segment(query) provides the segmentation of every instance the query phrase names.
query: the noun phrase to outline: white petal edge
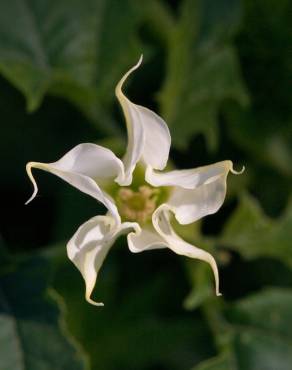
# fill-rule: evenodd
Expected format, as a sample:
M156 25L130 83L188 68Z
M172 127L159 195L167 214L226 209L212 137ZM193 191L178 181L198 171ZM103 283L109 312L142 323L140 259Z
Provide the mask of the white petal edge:
M187 170L178 170L160 174L155 172L149 167L146 172L146 178L148 182L155 186L173 186L170 197L166 203L174 210L175 217L180 224L189 224L194 222L205 216L217 212L224 202L227 187L226 182L229 171L238 174L240 173L233 170L233 165L231 161L223 161L208 166Z
M217 297L221 295L219 288L219 277L218 268L215 260L213 256L209 253L204 250L194 246L186 242L179 237L174 231L171 226L170 221L170 212L174 213L175 211L169 206L165 204L159 206L153 214L152 219L153 225L158 234L165 240L171 250L177 254L201 260L208 263L211 267L214 275L215 281L215 289Z
M124 94L122 90L123 85L129 75L141 65L143 56L141 56L137 64L128 71L122 78L117 85L115 90L117 98L120 103L124 113L126 121L128 136L128 144L126 153L123 160L125 167L125 178L119 181L119 184L125 186L129 185L132 181L132 174L138 161L141 159L146 165L150 165L154 168L159 169L163 169L166 165L169 154L171 139L168 127L161 117L152 111L146 108L131 102Z
M96 216L81 225L67 244L67 253L70 260L71 260L81 273L85 282L85 297L88 302L96 306L103 306L103 303L94 301L91 297L93 290L95 286L99 271L107 254L116 240L121 234L126 233L130 230L136 228L138 224L132 223L126 223L117 225L114 219L110 216Z
M128 244L129 250L133 253L137 253L149 250L167 248L168 246L164 239L159 235L153 227L142 228L138 225L134 232L130 232L127 237Z
M244 171L239 172L233 171L233 164L230 160L226 160L213 164L192 169L179 170L175 170L167 172L154 171L152 167L148 166L146 170L145 178L148 183L155 187L166 186L175 186L180 187L186 189L193 189L201 185L206 183L211 182L223 173L223 172L230 171L235 174L239 174Z
M105 205L111 214L115 217L117 222L120 222L120 217L117 209L111 197L104 193L98 185L96 181L102 181L112 179L118 181L118 179L124 177L123 163L108 149L94 144L86 143L84 144L79 144L67 153L58 161L51 163L29 162L26 166L26 170L34 188L33 194L26 203L27 204L34 199L38 191L37 184L32 173L32 168L37 168L54 174L78 189L83 192L91 196Z

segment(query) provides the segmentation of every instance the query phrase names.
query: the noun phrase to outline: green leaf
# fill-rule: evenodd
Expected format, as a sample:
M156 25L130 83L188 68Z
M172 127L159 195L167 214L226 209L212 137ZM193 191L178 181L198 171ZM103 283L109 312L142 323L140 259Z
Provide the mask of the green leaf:
M290 289L270 288L271 289L266 289L259 293L254 294L235 303L227 311L227 318L229 323L236 327L236 330L240 330L241 325L245 331L252 331L253 329L260 334L272 335L276 339L287 341L290 346L292 345L292 335L290 327L287 323L290 323L292 319L292 292Z
M292 337L290 327L292 320L292 294L291 290L277 289L269 289L237 302L227 313L229 323L234 327L234 348L237 355L238 368L245 370L255 369L260 370L290 370L292 361Z
M244 68L244 72L255 110L265 116L266 118L271 117L279 129L279 123L292 119L292 98L290 82L292 57L290 50L292 33L290 16L292 9L291 1L287 0L271 0L267 1L263 0L245 0L244 5L244 12L243 23L237 38L237 46ZM255 15L260 16L260 21L255 21Z
M276 113L266 114L260 113L252 109L248 110L240 109L238 106L228 105L224 111L224 115L228 124L228 131L234 142L238 147L247 152L249 157L252 156L254 163L262 163L279 171L286 176L292 176L292 170L291 166L292 154L291 146L292 140L291 120L287 121L279 116L273 117ZM269 100L266 106L273 105Z
M270 257L278 259L292 267L291 245L292 235L292 201L288 204L285 213L279 218L274 220L267 217L262 210L260 206L254 198L246 194L240 198L239 205L231 216L224 229L220 240L220 244L225 246L238 252L245 258L250 259L261 257Z
M292 157L292 132L291 128L292 112L291 75L292 55L290 48L292 35L291 20L292 3L288 0L268 0L244 0L244 15L241 29L238 35L236 44L246 82L252 101L251 110L233 109L227 114L228 131L234 143L253 157L254 161L263 163L273 167L291 177L292 173L291 163ZM261 21L255 21L258 16Z
M241 300L230 306L225 313L225 320L226 330L232 333L229 338L229 343L218 357L207 361L194 368L194 370L285 370L291 370L292 356L292 337L291 333L292 311L292 291L287 289L278 289L268 289Z
M214 285L213 277L210 272L210 269L208 265L199 261L195 261L200 263L195 265L190 263L188 267L192 288L190 292L187 296L184 301L184 307L188 310L193 310L198 307L205 302L208 298L213 297L214 293L214 288L213 283Z
M0 324L1 328L0 343L0 368L4 370L49 370L53 369L60 370L68 369L81 370L85 368L79 351L74 348L72 341L65 332L65 328L60 324L60 311L54 302L48 297L47 293L49 273L49 267L48 262L44 259L35 257L16 265L12 271L0 275Z
M134 1L102 0L97 1L87 0L46 0L42 1L34 0L12 0L8 2L0 2L0 72L16 87L26 96L28 110L35 110L40 104L45 94L50 93L67 98L78 106L89 118L103 125L106 130L112 122L107 113L107 106L114 97L114 86L129 67L136 63L143 50L138 40L137 30L142 18L141 8Z
M7 2L1 2L0 9L0 67L1 73L23 92L27 99L28 109L32 110L36 109L46 92L53 82L65 78L77 84L85 85L89 83L94 73L93 59L94 33L95 22L94 17L90 16L90 1L85 8L80 1L37 1L14 0ZM14 26L17 21L17 27Z
M173 30L169 44L166 78L160 96L163 117L169 123L172 134L174 145L180 148L186 147L189 140L193 135L201 133L205 135L209 149L214 149L217 144L217 125L219 109L223 99L234 99L242 105L246 105L248 101L246 90L242 81L239 64L231 40L239 21L241 12L239 1L223 1L219 2L205 1L187 1L183 3L180 19L177 25Z
M233 362L232 358L228 352L220 355L216 357L203 362L197 366L192 369L194 370L235 370L237 369L233 366Z

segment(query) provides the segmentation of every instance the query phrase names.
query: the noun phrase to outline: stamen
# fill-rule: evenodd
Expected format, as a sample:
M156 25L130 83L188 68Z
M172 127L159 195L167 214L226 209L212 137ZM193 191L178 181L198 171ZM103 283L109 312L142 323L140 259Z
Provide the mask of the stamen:
M144 185L139 187L138 191L134 191L128 188L123 188L119 189L117 196L117 202L121 216L126 221L135 221L141 224L143 224L150 220L153 213L156 207L156 203L159 190L157 189L153 189L146 185Z

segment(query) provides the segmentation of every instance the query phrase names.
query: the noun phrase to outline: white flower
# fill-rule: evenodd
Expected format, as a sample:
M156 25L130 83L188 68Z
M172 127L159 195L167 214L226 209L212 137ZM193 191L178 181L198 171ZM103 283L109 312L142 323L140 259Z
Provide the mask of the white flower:
M129 249L134 253L152 249L169 248L178 254L206 261L211 265L215 278L216 294L220 296L217 264L213 257L207 252L184 241L176 234L171 225L171 218L174 217L181 224L190 224L209 214L215 213L223 203L226 192L226 179L229 171L234 172L232 162L228 160L195 169L177 170L161 172L166 166L168 160L171 138L167 125L157 114L146 108L133 103L123 93L122 86L130 74L139 67L142 61L142 56L138 63L125 74L116 87L116 95L122 107L126 120L128 136L128 146L123 160L118 159L113 152L101 146L89 143L77 145L59 160L52 163L29 162L26 167L27 173L34 186L33 194L26 204L36 196L38 188L31 171L33 167L53 173L83 192L103 203L108 210L106 215L94 217L80 226L67 245L67 255L80 271L85 281L87 301L95 305L103 305L92 300L91 295L94 288L99 270L109 250L119 235L126 233ZM139 179L141 168L145 171Z

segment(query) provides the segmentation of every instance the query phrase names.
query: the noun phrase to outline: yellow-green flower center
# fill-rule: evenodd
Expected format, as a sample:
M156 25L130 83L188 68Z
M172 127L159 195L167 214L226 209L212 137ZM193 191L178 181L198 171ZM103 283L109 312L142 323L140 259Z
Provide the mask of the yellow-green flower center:
M151 218L153 213L158 206L167 201L171 191L171 187L153 187L149 184L145 182L145 168L138 164L133 174L133 179L131 185L126 187L120 187L117 183L104 184L103 187L108 194L114 199L123 222L129 221L132 222L137 222L142 225L151 222Z
M129 188L119 188L116 199L120 214L123 220L131 221L135 221L141 224L143 224L150 220L153 213L156 207L158 197L159 190L152 188L146 185L138 187L138 191L135 191Z

